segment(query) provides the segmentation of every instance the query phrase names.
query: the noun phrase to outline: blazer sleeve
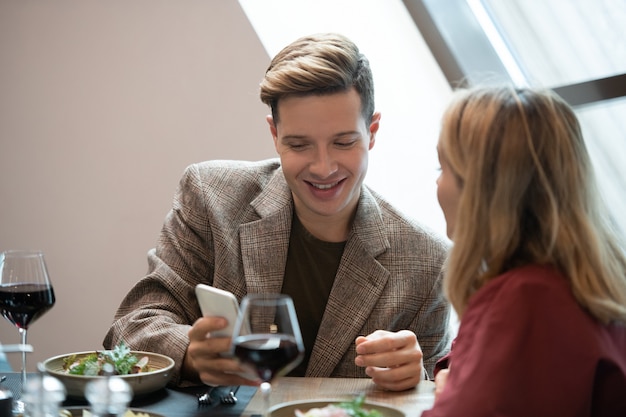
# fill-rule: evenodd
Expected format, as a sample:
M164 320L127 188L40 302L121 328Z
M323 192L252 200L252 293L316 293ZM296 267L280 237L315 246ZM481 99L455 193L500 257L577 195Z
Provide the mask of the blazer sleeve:
M123 340L133 349L157 352L172 357L176 363L172 380L172 384L180 384L181 380L180 370L189 341L187 334L191 325L200 315L194 292L195 285L200 282L211 283L214 266L211 233L201 190L201 184L197 171L193 165L186 169L177 190L172 208L166 217L155 249L148 252L149 273L131 289L121 303L115 315L114 320L103 342L105 348L110 349Z

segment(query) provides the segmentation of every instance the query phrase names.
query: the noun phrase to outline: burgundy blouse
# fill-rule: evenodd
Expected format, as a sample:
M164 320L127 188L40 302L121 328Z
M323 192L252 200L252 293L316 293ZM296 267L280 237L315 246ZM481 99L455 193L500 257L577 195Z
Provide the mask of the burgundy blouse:
M577 303L564 276L551 267L532 265L510 271L494 279L478 291L470 300L451 353L442 363L449 361L450 370L444 392L439 395L433 409L423 412L422 417L524 416L542 417L626 416L626 325L601 325Z

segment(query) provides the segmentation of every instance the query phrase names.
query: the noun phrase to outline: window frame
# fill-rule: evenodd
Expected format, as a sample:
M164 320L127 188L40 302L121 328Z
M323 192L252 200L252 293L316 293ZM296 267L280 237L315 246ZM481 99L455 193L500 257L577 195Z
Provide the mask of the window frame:
M520 81L513 78L472 12L471 8L465 0L402 0L405 6L441 68L451 88L466 87L477 83L494 82L512 82L519 86ZM612 76L556 86L548 86L575 108L618 98L626 97L626 72Z

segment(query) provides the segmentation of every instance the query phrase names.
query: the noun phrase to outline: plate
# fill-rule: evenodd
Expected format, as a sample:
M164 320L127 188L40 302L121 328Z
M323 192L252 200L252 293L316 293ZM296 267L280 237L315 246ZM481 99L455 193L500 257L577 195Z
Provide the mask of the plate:
M313 408L322 408L332 404L337 404L350 401L346 399L329 399L327 400L315 400L297 401L282 403L269 408L269 413L271 417L295 417L295 411L298 410L305 412ZM387 405L365 402L362 407L364 410L376 410L380 412L383 417L405 417L404 413L398 409L387 406Z
M132 387L134 396L144 395L158 390L164 388L171 379L174 365L174 360L167 356L151 352L137 351L130 351L140 358L146 356L149 358L149 366L155 370L152 371L126 375L118 375L123 379ZM96 351L87 351L66 354L53 357L46 360L43 363L45 370L48 374L57 378L65 385L68 397L84 398L84 390L87 383L93 380L104 378L103 376L95 376L73 375L67 374L63 369L64 359L74 354L78 359L94 353Z

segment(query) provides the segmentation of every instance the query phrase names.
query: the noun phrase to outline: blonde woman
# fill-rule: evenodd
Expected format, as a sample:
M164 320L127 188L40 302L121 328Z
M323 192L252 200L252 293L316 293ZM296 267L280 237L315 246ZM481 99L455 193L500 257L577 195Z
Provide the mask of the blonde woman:
M550 416L626 416L626 260L623 247L611 230L611 225L597 192L591 163L576 116L567 104L552 92L504 87L483 87L458 92L444 116L438 149L441 166L437 195L447 223L447 234L454 241L443 282L446 294L461 319L461 325L451 353L442 364L450 367L437 375L438 393L434 407L422 416Z

